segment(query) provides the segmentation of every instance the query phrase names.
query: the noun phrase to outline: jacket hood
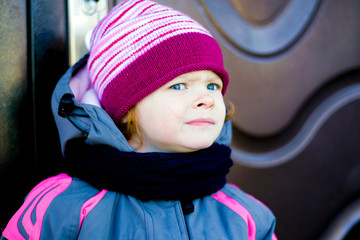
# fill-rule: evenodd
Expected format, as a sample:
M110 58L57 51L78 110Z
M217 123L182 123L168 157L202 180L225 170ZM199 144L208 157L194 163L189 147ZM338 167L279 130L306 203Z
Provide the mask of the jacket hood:
M114 122L104 109L100 105L99 101L90 81L87 66L86 66L88 55L86 55L71 67L67 71L58 82L52 95L51 104L52 110L59 133L62 151L64 153L64 146L68 140L79 137L86 137L87 143L92 145L103 144L111 146L121 151L128 152L137 151L130 146L125 138ZM215 142L219 144L229 145L231 143L232 131L231 121L227 120L219 136ZM70 104L70 110L66 106L67 111L61 111L63 104L68 100L72 100Z

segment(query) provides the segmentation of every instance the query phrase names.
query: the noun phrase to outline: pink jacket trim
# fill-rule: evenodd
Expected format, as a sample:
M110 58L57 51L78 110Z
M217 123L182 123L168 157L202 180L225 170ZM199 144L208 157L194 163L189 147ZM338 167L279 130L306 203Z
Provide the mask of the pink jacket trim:
M246 193L247 195L262 205L266 208L269 209L266 205L259 200L254 197L251 195ZM227 185L229 185L239 190L240 190L240 188L234 184L230 183L227 183ZM278 239L275 234L275 232L272 236L272 240L278 240Z
M38 184L28 195L24 203L11 219L3 233L3 236L8 239L17 239L21 240L25 239L18 229L18 225L22 224L27 234L29 235L29 239L33 239L35 240L40 239L41 230L44 217L46 211L53 199L67 189L72 182L72 178L65 174L61 174L47 179ZM36 220L34 224L31 218L31 215L35 208ZM23 215L23 219L20 223L20 219Z
M254 220L250 213L249 213L247 209L234 199L228 196L223 192L221 190L216 193L211 195L213 198L228 207L242 217L243 219L246 223L248 227L248 239L251 240L255 240L256 236L256 225Z
M259 200L253 196L247 193L245 194L254 200L259 203L267 209L269 209L266 205ZM237 186L231 183L226 184L232 186L235 188L239 190L241 189Z
M85 202L82 206L80 216L79 233L81 228L83 222L85 218L90 212L101 200L105 195L107 192L107 190L103 190Z

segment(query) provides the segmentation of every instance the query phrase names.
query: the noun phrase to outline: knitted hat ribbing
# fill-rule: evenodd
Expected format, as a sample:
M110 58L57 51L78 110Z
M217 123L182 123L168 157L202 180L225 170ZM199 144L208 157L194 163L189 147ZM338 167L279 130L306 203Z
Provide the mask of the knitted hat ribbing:
M101 20L93 32L90 42L90 56L88 62L88 66L91 80L103 107L112 118L117 125L127 111L145 97L176 77L185 73L202 70L211 70L220 76L223 81L223 94L225 94L229 79L223 64L221 49L216 41L205 28L187 16L173 9L160 5L149 0L128 0L114 7L105 18Z

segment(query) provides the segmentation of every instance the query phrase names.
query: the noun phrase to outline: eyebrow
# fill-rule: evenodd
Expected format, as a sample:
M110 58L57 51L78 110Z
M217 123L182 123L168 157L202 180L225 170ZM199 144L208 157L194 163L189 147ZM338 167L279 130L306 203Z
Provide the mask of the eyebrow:
M184 80L192 82L197 81L200 79L202 81L210 82L215 81L223 82L221 78L219 78L221 77L215 74L214 76L211 75L206 77L206 78L190 77L183 77L179 78L180 82L181 80L186 81Z

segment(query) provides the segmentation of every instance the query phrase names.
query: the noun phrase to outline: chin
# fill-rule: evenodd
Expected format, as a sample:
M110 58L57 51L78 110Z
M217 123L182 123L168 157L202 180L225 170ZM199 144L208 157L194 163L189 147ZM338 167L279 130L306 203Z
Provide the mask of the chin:
M189 147L190 151L188 152L192 151L196 151L210 147L214 142L215 140L213 141L204 141L196 143L194 143L191 145L189 145Z

